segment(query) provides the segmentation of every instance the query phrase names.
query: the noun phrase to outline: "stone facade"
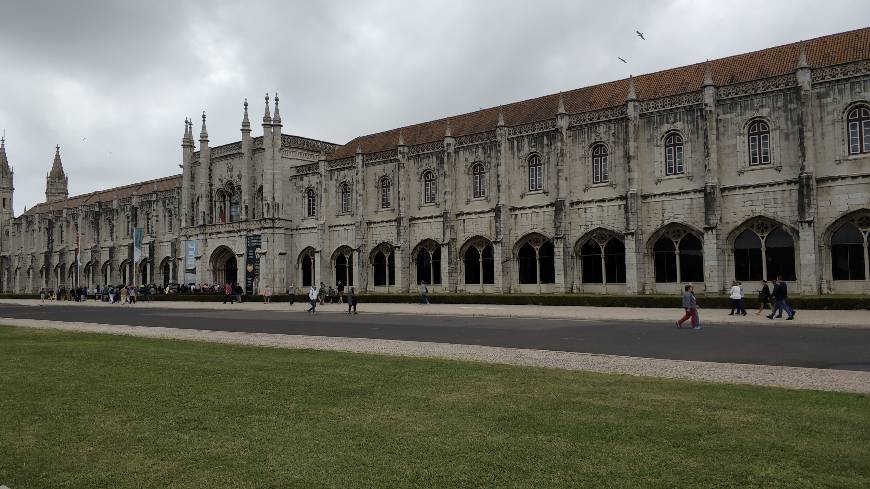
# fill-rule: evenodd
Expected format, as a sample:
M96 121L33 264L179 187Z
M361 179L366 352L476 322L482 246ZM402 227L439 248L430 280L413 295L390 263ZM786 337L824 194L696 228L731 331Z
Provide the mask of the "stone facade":
M277 291L314 282L351 284L366 291L406 292L424 279L434 291L496 292L675 293L688 281L706 293L722 293L736 277L752 292L762 276L784 275L793 293L870 293L868 238L870 231L870 142L864 152L862 134L850 132L850 115L862 127L861 108L870 108L870 28L854 31L529 100L362 137L341 145L283 134L277 95L272 106L266 97L261 136L253 137L245 102L240 141L210 148L204 113L196 152L192 123L186 120L182 146L182 175L68 199L59 150L47 180L46 201L18 217L11 216L12 176L3 146L0 191L4 200L0 254L3 291L25 292L56 285L188 281L211 283L235 279L257 289L270 285ZM141 259L134 263L133 228L144 228Z

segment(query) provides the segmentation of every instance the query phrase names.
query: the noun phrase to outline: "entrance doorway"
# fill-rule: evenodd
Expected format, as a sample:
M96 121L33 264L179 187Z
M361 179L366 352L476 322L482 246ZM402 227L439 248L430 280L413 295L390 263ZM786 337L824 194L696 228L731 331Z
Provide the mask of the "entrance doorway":
M214 283L220 284L229 283L238 283L238 269L236 256L231 249L225 246L221 246L213 252L211 262L211 268L213 272Z

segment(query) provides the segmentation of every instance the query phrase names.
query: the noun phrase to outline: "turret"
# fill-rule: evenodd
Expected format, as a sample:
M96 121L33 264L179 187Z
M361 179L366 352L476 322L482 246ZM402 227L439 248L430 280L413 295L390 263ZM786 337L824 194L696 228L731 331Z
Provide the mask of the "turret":
M5 145L5 135L0 138L0 198L2 198L2 207L0 207L0 220L6 224L13 216L13 210L12 198L14 189L13 184L13 172L8 162Z
M195 193L194 184L191 173L194 150L194 144L192 136L192 122L187 118L185 118L184 134L182 140L182 197L181 212L182 226L188 226L192 224L192 216L196 216L196 211L192 197Z
M54 202L68 199L68 179L63 169L58 144L51 170L47 175L46 192L46 202Z

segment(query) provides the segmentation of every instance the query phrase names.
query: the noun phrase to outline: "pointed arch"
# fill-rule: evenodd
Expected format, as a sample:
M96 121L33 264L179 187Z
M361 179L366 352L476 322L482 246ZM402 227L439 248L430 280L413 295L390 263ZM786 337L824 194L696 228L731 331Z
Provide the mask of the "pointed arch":
M495 272L494 247L492 242L487 238L480 236L474 236L466 241L460 249L460 256L462 257L463 275L465 285L495 285Z
M300 284L304 287L309 287L316 284L318 279L316 272L316 250L310 246L303 249L300 253L297 260L297 265L300 272Z
M741 281L755 281L763 279L770 280L779 277L786 281L796 281L797 275L795 244L798 240L797 232L774 219L764 216L756 216L745 221L730 232L728 241L732 249L734 268L734 279Z
M625 254L625 248L621 234L605 228L597 228L586 233L575 243L574 250L575 258L580 264L579 282L586 284L624 284L626 279Z
M439 285L442 283L441 278L441 246L434 239L425 239L416 245L412 253L412 260L414 264L416 272L416 278L415 283L418 285L423 282L430 285Z
M336 285L340 284L350 286L354 286L354 251L349 245L344 245L337 248L333 253L331 259Z
M530 233L517 241L514 248L514 255L517 265L518 274L517 278L520 285L543 284L550 284L555 283L555 250L552 240L539 233Z
M386 242L382 242L373 249L370 255L370 263L372 274L372 284L377 287L380 286L395 286L395 246Z
M870 281L870 209L859 209L844 215L837 219L826 229L823 238L829 249L831 281Z
M704 283L703 254L703 233L691 226L681 223L672 222L661 227L653 233L647 243L650 259L653 264L654 279L656 283L684 283L688 282L699 283Z

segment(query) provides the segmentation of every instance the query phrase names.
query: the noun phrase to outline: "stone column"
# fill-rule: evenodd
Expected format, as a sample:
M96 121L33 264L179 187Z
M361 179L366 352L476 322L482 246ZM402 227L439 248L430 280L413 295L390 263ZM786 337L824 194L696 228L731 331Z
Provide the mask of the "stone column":
M819 294L819 285L820 283L817 264L817 257L818 249L816 241L816 233L814 221L802 221L798 223L799 235L799 254L796 258L800 268L800 275L797 277L800 281L800 290L802 294L813 295Z
M458 256L452 256L458 253L451 253L451 248L448 243L440 243L440 249L441 257L440 268L442 287L451 292L457 292L458 280L455 279L451 280L449 276L451 263L458 264ZM455 269L456 270L460 269L457 265Z
M719 231L717 227L707 227L704 231L703 243L702 247L703 251L703 261L706 293L717 293L724 290L724 283L722 277L724 276L725 258L720 251L719 235Z
M626 279L625 290L626 294L638 294L643 291L642 286L638 256L637 235L635 232L626 232L624 237L626 268ZM602 272L605 278L606 283L606 270L602 264Z

